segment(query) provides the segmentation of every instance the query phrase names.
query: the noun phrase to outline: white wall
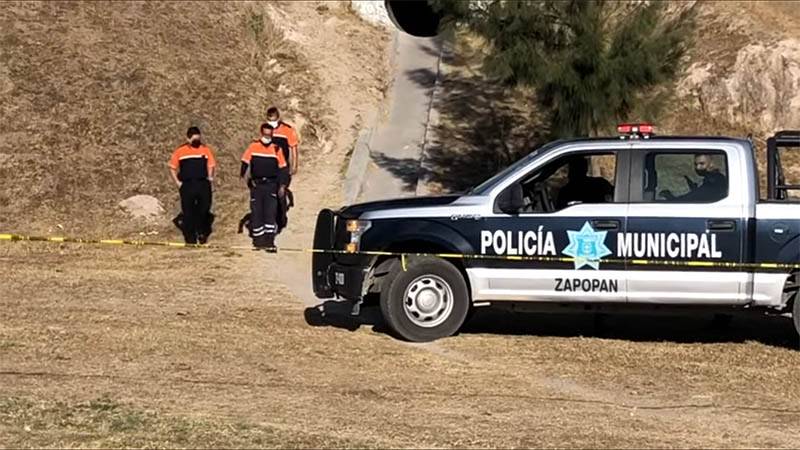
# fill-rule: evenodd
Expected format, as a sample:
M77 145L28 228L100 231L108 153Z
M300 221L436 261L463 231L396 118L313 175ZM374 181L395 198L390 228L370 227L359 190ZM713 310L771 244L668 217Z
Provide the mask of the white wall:
M385 6L385 2L382 0L351 0L350 4L353 11L366 21L374 24L389 27L394 27Z

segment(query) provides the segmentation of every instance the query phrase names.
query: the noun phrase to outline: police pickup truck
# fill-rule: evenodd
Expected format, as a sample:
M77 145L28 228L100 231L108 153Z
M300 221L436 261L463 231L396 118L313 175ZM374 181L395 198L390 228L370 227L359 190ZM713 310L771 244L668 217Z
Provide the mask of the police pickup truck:
M622 124L616 137L557 141L541 147L464 194L376 201L318 213L311 276L316 297L353 300L355 313L368 293L378 293L382 316L397 336L412 341L429 341L455 334L476 306L497 305L519 310L661 311L678 309L728 315L738 311L792 315L796 329L800 332L800 301L795 301L800 279L800 203L791 196L800 186L787 183L780 158L792 147L800 147L800 131L782 131L767 140L767 193L762 200L754 146L749 138L655 136L651 124Z

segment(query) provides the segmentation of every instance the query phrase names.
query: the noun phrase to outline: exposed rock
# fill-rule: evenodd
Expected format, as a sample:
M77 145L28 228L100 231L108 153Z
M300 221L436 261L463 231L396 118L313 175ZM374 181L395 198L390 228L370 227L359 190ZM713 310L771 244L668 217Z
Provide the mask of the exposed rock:
M689 99L704 112L733 123L742 124L755 132L769 133L782 129L800 129L800 39L785 39L772 44L754 43L740 49L732 66L725 68L714 67L712 62L699 62L692 65L687 74L678 84L678 94Z
M369 0L351 0L351 7L356 14L366 21L373 24L389 27L393 26L384 2Z
M155 219L166 212L157 198L146 195L137 195L128 198L122 201L118 205L128 214L133 218L149 220Z

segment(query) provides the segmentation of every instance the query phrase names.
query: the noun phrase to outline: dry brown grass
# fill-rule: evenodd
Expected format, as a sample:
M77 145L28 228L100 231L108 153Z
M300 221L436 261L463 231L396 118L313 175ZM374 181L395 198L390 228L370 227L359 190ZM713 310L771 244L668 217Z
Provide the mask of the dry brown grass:
M116 205L121 200L135 194L150 194L160 199L171 214L154 227L165 231L178 208L177 195L165 165L173 149L183 141L186 127L199 124L221 165L216 187L216 210L220 212L220 228L231 230L248 205L237 181L240 154L256 133L268 105L279 105L289 121L300 114L310 123L303 136L305 162L315 159L317 145L329 126L323 93L316 88L319 82L304 58L268 18L264 3L210 2L6 2L0 10L1 50L0 84L4 85L0 114L3 129L0 138L0 204L5 213L0 218L0 229L37 232L57 231L60 223L68 234L128 234L141 229L141 225L130 223Z
M596 335L585 316L516 315L482 310L459 336L432 344L410 345L392 339L376 328L350 321L352 331L346 330L347 308L329 310L331 326L321 326L285 288L266 282L279 260L262 254L150 249L112 249L17 244L0 247L0 265L7 277L0 289L0 441L14 447L120 447L137 446L226 447L281 446L362 447L797 447L800 419L798 378L794 374L800 358L792 346L794 335L788 320L737 319L729 331L709 331L706 318L613 319L604 334Z
M299 201L284 239L296 245L306 245L316 211L338 197L338 170L366 111L375 107L385 80L384 53L387 37L337 8L322 10L306 3L151 2L147 3L5 3L0 11L0 91L4 95L0 113L4 126L0 148L0 229L5 231L101 236L156 230L152 239L174 239L179 234L166 222L177 209L177 193L169 181L164 163L190 123L199 123L221 162L214 207L218 215L215 242L247 244L247 236L233 236L234 225L247 206L246 193L237 182L240 151L254 134L268 104L277 104L290 122L302 127L301 170L293 187ZM175 447L314 447L377 446L381 438L340 432L354 428L350 421L341 421L334 405L316 405L313 392L328 381L320 371L311 380L293 375L313 367L326 339L306 340L307 332L321 332L304 324L301 303L275 280L275 271L291 261L259 258L245 251L165 252L148 249L21 244L0 247L0 409L0 445L19 447ZM154 226L133 223L116 210L116 202L137 192L160 197L170 214Z
M207 251L17 243L0 245L0 445L11 447L427 447L797 447L800 418L793 331L787 320L737 320L728 332L707 330L705 319L614 319L605 335L596 336L586 317L530 316L481 311L461 335L432 344L410 345L393 340L376 327L348 319L347 308L331 308L326 322L273 279L283 267L308 267L308 260L240 251ZM303 94L325 67L304 73L305 62L282 44L269 68L251 64L276 50L258 47L246 25L250 8L271 5L232 3L147 3L145 7L116 3L25 3L0 8L2 51L12 55L0 63L0 92L13 80L15 101L0 104L2 119L8 122L0 150L12 163L0 175L0 224L38 232L64 220L68 231L135 231L131 224L113 224L115 198L152 189L169 206L176 197L162 164L188 121L200 117L227 167L221 178L221 211L235 219L244 196L233 187L239 139L245 142L274 91L282 101L300 100L298 109L324 138L330 126L314 112L333 104L342 117L352 114L337 140L348 141L357 106L373 98L363 94L379 85L376 75L340 70L319 82L334 101L317 103L316 93ZM336 9L309 15L313 7L289 2L280 8L297 9L292 27L262 32L307 37L301 30L341 30L307 51L313 64L339 49L348 66L379 59L381 50L362 44L378 37ZM344 146L318 157L331 159L304 173L307 198L331 198ZM63 136L70 149L85 145L88 150L36 166L57 134L81 123L84 131ZM318 199L300 204L292 231L301 238L309 232ZM189 62L188 50L202 54L204 73L183 78L172 73ZM48 97L57 88L73 97L92 96L93 101L60 103ZM113 162L140 164L135 175L117 176ZM215 37L178 33L190 25L213 31ZM67 192L58 205L40 201L59 188ZM80 171L81 179L67 175L92 163L99 173ZM291 87L290 94L273 86L277 79ZM366 308L365 317L376 316L375 308Z
M0 435L4 428L19 430L6 436L3 447L12 448L186 448L276 448L365 447L364 443L356 441L342 441L333 437L302 433L290 433L278 428L239 421L229 421L183 416L169 415L142 409L134 405L119 403L106 395L93 400L74 402L32 400L21 398L0 398Z

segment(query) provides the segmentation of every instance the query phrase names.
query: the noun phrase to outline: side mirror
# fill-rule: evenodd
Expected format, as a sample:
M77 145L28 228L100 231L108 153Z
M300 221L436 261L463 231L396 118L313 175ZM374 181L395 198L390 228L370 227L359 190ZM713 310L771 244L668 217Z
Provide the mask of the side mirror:
M508 214L516 214L525 206L522 187L520 183L514 183L514 184L502 192L498 197L496 201L496 206L499 211Z

